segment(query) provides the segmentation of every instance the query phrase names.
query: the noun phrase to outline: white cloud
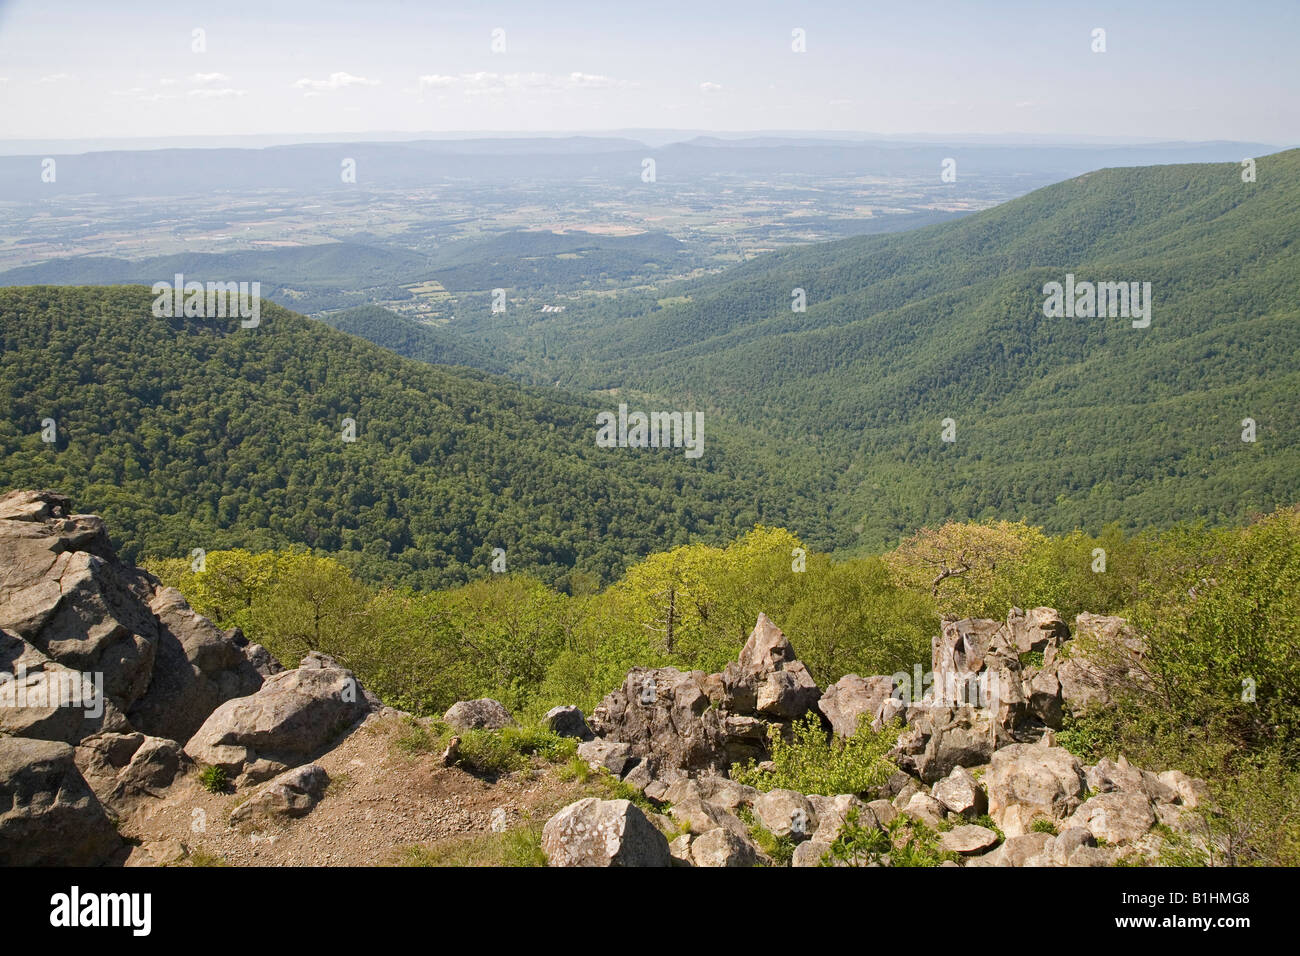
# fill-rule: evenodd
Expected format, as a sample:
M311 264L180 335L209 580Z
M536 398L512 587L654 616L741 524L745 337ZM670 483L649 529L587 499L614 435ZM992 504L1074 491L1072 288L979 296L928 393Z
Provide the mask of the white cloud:
M700 84L700 91L706 94L720 92L723 90L723 85L709 81L705 81Z
M220 98L241 97L247 94L248 90L228 88L212 89L214 88L192 89L187 94L192 97L213 98Z
M380 85L380 81L358 76L345 72L336 72L330 74L328 78L323 80L316 80L309 78L302 78L293 83L294 87L302 90L316 93L341 89L353 86L375 86Z
M43 76L36 82L41 84L61 82L74 78L71 74L63 73L57 73Z
M418 87L420 91L457 89L468 95L500 94L519 91L536 92L560 92L582 89L605 89L629 85L624 82L602 75L574 71L568 74L526 73L500 73L482 71L471 73L463 73L458 76L431 74L418 77Z
M217 72L212 73L198 73L190 75L190 81L197 84L209 84L227 82L230 78L228 75Z

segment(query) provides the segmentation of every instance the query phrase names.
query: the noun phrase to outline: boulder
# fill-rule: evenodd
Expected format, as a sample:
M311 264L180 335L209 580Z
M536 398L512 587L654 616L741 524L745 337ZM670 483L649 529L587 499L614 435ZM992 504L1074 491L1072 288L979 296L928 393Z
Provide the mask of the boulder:
M1136 841L1145 835L1157 821L1144 790L1138 790L1116 790L1095 795L1082 804L1070 818L1070 826L1086 828L1098 839L1114 844Z
M474 700L457 702L450 707L443 716L443 721L453 730L462 732L469 730L498 730L516 723L506 708L497 701L487 697Z
M102 732L125 732L131 729L124 715L102 690L102 680L55 662L15 635L0 630L0 733L75 744L85 737Z
M605 800L587 798L566 806L550 819L543 828L542 847L547 856L549 865L554 867L667 866L672 862L668 841L635 805L626 800Z
M899 766L915 774L927 783L934 783L949 775L955 767L971 767L988 764L999 740L999 732L990 713L968 706L956 708L932 705L917 705L908 711L908 726L900 735L892 753Z
M936 828L943 820L945 816L945 810L944 805L927 793L917 792L912 795L903 809L902 813L932 828Z
M939 845L942 850L954 852L964 855L972 855L981 853L995 846L999 840L997 832L982 826L968 824L960 826L940 834Z
M188 761L177 741L134 733L104 733L83 739L75 749L74 759L83 776L101 802L112 809L121 810L133 798L145 796L160 797Z
M1195 808L1207 802L1209 795L1208 787L1205 781L1190 777L1181 771L1171 770L1158 774L1158 780L1176 793L1181 805L1190 808Z
M1145 794L1147 789L1142 772L1131 766L1122 754L1117 762L1106 758L1101 759L1095 766L1086 769L1087 787L1095 793L1105 793L1115 791L1127 791Z
M690 857L695 866L704 867L751 867L757 864L758 856L757 848L747 836L740 835L725 827L718 827L696 837L690 844Z
M1019 655L1033 652L1045 652L1049 646L1059 646L1070 637L1069 628L1054 608L1040 607L1026 611L1013 607L1008 616L1007 625L1011 642Z
M625 743L597 738L581 743L577 749L577 756L588 763L592 770L607 769L616 776L621 776L633 759L630 746Z
M987 811L987 798L983 788L970 771L962 767L957 767L946 777L933 785L931 793L948 811L969 818L980 816Z
M1030 832L1020 835L1008 836L1004 842L992 851L971 859L966 863L966 867L977 866L1020 867L1027 865L1028 861L1041 856L1053 838L1050 834L1042 832Z
M808 838L818 829L818 821L814 807L806 796L795 791L783 789L775 789L760 796L754 803L754 815L764 828L776 836L791 836L796 840Z
M260 788L246 801L234 809L230 818L232 825L259 817L276 818L296 818L307 815L320 800L330 783L330 778L324 769L315 764L306 764L279 775Z
M944 620L940 634L932 640L933 685L930 694L934 705L955 708L974 707L988 712L999 733L999 743L1010 738L1010 732L1027 714L1019 656L1007 625L993 620L967 619L955 620L950 618Z
M817 704L819 710L830 722L835 733L843 737L853 736L864 717L874 730L879 732L887 722L903 714L907 708L902 700L894 695L894 680L892 676L877 676L862 678L855 674L848 674L826 689Z
M1056 821L1065 819L1078 808L1086 785L1083 770L1077 759L1061 747L1040 747L1027 744L1013 744L996 751L983 780L986 789L990 814L1007 837L1017 836L1028 832L1034 819L1041 817Z
M716 680L710 682L709 688L713 701L730 713L744 714L753 713L785 720L798 718L817 705L821 694L805 665L799 661L792 645L776 625L760 612L755 626L748 638L737 661L728 663Z
M728 736L721 711L713 707L701 684L704 675L700 672L684 673L674 668L633 668L627 675L621 688L606 696L591 714L591 729L601 737L629 745L631 754L647 760L654 774L677 770L695 773L724 770L728 763Z
M571 705L553 707L545 716L544 720L548 728L553 732L562 737L570 737L585 741L591 740L594 736L588 725L584 714L578 707Z
M0 737L0 866L99 866L109 861L124 846L112 822L76 766L74 748L66 743L15 737Z
M264 781L313 757L371 710L374 705L353 675L324 655L312 654L303 660L299 668L268 677L256 694L228 701L219 706L185 745L185 752L199 764L221 767L239 785Z
M1056 660L1048 660L1060 682L1062 700L1073 712L1081 712L1091 707L1109 705L1115 691L1119 689L1131 691L1149 689L1151 683L1142 668L1146 652L1146 643L1123 618L1082 613L1075 619L1074 638Z
M172 588L160 588L153 596L149 606L158 619L158 644L151 680L145 693L127 713L132 725L146 734L178 740L188 740L216 708L226 701L255 693L262 684L263 676L231 637L191 609L180 592Z

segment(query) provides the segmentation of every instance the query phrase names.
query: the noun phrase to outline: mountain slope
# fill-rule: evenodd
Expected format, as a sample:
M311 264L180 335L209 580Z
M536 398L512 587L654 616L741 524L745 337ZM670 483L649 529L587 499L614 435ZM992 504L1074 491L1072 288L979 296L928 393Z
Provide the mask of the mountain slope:
M861 547L877 548L919 524L949 517L1024 516L1057 531L1115 521L1134 526L1200 518L1224 522L1300 498L1300 438L1296 398L1300 384L1300 150L1260 158L1257 183L1243 183L1238 164L1113 169L1091 173L954 222L903 234L852 240L773 253L722 274L667 290L688 300L599 325L550 330L552 352L571 356L546 371L567 381L637 389L709 409L783 440L804 442L809 453L792 467L823 474L839 528L854 529ZM1126 318L1068 319L1044 316L1044 285L1069 273L1081 280L1151 282L1154 307L1150 328L1134 329ZM956 420L956 442L941 442L941 420ZM790 310L794 288L807 291L807 312ZM1244 418L1257 422L1258 441L1241 442Z
M608 449L595 446L595 413L614 406L549 389L525 388L480 372L419 364L265 302L260 327L243 331L236 320L153 318L148 288L27 287L0 291L0 488L51 487L96 503L123 536L118 543L125 558L188 555L194 548L310 546L336 553L371 580L433 587L485 574L497 546L507 551L507 566L559 583L574 569L610 580L631 557L700 537L719 541L764 520L805 525L816 539L825 515L798 520L813 492L780 482L738 441L706 426L704 457L691 461L678 449ZM40 433L46 417L57 424L57 441L45 444ZM342 441L343 418L356 421L357 441Z

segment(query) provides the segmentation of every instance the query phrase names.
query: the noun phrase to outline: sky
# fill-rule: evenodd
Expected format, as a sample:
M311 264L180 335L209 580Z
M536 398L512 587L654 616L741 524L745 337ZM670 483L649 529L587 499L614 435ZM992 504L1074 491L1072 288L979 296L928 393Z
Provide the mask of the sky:
M903 136L909 133L986 134L1300 143L1300 1L1254 2L910 2L588 2L553 0L512 3L300 0L209 2L133 0L0 0L0 140L318 133L605 130L660 128L703 130L841 130ZM1096 29L1104 30L1105 52L1094 52ZM796 52L795 30L803 30L804 52Z

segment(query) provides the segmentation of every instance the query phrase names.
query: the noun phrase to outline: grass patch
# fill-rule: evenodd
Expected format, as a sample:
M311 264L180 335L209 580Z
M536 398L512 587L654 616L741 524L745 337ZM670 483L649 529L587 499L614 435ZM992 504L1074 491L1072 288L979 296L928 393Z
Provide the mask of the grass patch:
M898 768L886 756L896 741L900 727L895 721L878 733L872 732L866 717L854 736L838 741L826 730L818 715L812 714L793 724L793 740L787 744L775 727L770 730L771 759L776 769L771 771L760 770L753 759L743 766L733 766L731 778L765 792L775 789L786 789L815 794L867 793L885 783Z
M544 867L548 862L541 846L542 824L528 825L501 832L478 833L451 839L430 845L413 845L400 850L394 865L409 867Z
M199 781L201 786L210 793L218 794L224 792L228 784L227 774L224 768L209 765L202 768L199 774Z

